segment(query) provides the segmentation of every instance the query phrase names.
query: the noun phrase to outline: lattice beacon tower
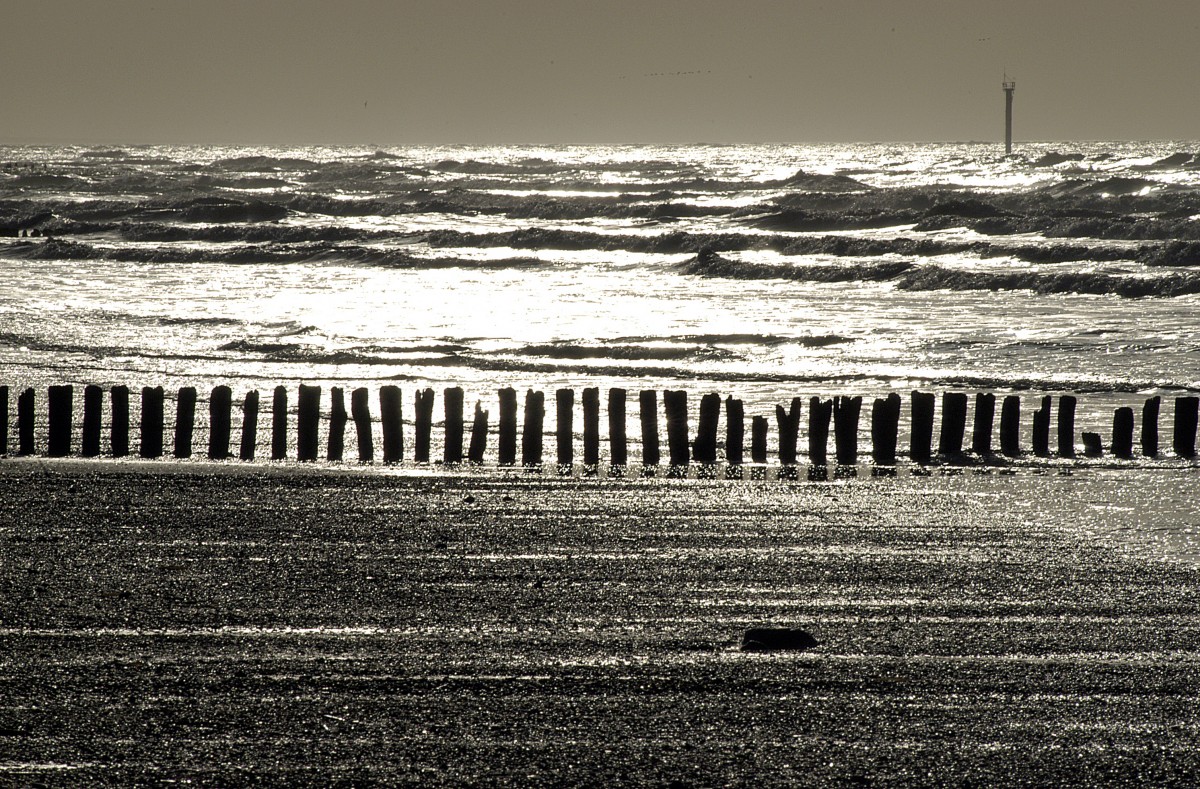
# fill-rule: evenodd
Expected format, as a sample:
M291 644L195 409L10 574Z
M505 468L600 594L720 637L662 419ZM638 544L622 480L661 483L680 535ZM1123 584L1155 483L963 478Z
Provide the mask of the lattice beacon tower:
M1006 96L1005 103L1006 110L1005 117L1005 145L1006 155L1012 154L1012 115L1013 97L1015 89L1015 81L1011 81L1005 76L1002 86Z

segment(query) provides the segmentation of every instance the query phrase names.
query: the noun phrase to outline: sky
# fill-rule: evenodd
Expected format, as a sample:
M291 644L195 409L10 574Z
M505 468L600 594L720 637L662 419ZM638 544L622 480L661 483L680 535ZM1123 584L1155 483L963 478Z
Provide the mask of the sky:
M392 0L12 0L0 16L0 143L349 145L905 141L990 140L1003 139L1003 74L1016 81L1014 137L1018 140L1200 139L1200 0Z

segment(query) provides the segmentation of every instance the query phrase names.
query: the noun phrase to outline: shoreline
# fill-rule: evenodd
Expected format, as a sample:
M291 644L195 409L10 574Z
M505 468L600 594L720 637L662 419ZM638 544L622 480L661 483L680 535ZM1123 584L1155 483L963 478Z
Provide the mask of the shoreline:
M1172 491L1192 491L1195 472L869 478L823 483L739 483L359 473L178 463L115 473L107 464L54 460L50 474L24 463L1 463L0 666L0 774L53 783L194 780L210 783L370 781L437 785L607 782L616 785L921 783L1183 785L1200 778L1200 570L1180 562L1147 559L1079 526L1082 512L1137 526L1136 500L1121 497L1148 478L1174 478ZM744 653L737 648L744 629L761 625L804 627L820 642L808 652Z

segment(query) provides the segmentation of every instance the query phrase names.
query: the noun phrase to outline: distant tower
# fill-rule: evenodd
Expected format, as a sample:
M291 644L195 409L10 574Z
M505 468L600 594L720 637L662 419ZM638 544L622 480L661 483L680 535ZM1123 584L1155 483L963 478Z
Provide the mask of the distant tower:
M1005 141L1006 155L1012 154L1012 115L1013 97L1015 89L1015 81L1008 80L1006 73L1002 85L1006 96L1005 105L1006 105L1005 126Z

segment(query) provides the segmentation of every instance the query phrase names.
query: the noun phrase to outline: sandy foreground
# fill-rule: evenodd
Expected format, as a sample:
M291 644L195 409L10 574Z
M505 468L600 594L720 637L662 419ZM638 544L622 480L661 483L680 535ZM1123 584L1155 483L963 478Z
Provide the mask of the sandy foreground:
M571 479L515 474L450 475L171 463L0 461L0 785L107 783L508 785L1196 785L1200 778L1200 576L1194 564L1158 558L1182 554L1196 516L1197 470L941 475L819 483ZM809 652L746 653L737 648L745 628L768 625L805 627L821 642Z

